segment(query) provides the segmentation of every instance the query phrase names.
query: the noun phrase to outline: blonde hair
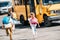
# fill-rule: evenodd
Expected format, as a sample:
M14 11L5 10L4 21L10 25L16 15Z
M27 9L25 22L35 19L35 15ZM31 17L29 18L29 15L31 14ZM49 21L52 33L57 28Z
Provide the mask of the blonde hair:
M12 8L9 8L8 11L11 12L12 10Z
M34 12L31 12L31 15L35 16Z

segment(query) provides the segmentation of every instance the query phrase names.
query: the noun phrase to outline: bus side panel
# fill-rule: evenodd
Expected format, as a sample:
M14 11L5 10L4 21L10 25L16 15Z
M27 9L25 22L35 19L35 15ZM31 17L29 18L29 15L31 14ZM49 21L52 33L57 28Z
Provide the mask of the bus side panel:
M40 9L39 5L37 5L36 10L36 16L40 24L41 22L42 24L43 19L43 15L40 13Z
M26 20L26 13L25 6L23 5L19 6L15 6L14 9L14 10L16 13L19 21L20 18L20 15L23 15L25 20Z
M27 9L28 17L30 14L30 7L31 6L27 5Z

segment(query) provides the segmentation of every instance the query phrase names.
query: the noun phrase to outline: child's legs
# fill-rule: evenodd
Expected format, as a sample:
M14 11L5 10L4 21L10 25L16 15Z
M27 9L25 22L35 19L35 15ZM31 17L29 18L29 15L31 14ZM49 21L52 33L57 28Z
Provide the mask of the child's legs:
M15 30L15 24L13 24L12 30Z
M33 24L31 26L33 33L34 36L36 33L36 26L37 25Z
M7 36L9 35L8 28L6 28L6 32Z
M12 40L12 28L9 29L10 33L10 40Z

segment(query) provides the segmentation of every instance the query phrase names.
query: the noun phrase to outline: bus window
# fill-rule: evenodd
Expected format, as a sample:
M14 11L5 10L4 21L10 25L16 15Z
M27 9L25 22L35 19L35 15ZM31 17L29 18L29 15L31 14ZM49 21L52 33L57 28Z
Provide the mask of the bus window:
M30 4L30 0L23 0L23 4L24 6L26 1L26 5L29 5Z
M56 4L60 3L60 0L43 0L43 3L47 5L50 4Z
M34 0L23 0L23 5L30 5L30 12L34 12Z
M36 3L39 4L40 2L40 0L36 0Z
M14 0L15 5L22 5L22 0Z
M28 0L27 3L27 5L30 5L31 1L32 0Z

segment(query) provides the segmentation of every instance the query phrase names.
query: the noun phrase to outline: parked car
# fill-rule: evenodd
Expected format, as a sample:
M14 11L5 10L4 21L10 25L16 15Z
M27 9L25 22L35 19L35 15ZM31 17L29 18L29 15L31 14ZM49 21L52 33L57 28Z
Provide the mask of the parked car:
M0 13L8 13L8 9L11 8L12 8L12 1L10 0L0 0Z

